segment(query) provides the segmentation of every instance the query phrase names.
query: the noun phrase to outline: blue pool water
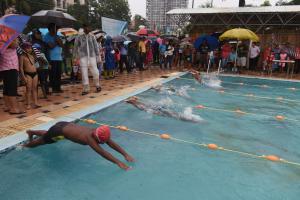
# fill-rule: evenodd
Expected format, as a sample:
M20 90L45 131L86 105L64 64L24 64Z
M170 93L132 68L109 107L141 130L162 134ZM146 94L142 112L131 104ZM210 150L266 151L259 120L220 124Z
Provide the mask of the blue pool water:
M51 200L55 199L76 200L104 199L109 200L138 200L171 199L175 200L190 199L231 200L298 200L300 195L300 167L253 158L233 153L221 151L214 151L195 145L163 140L156 137L148 136L112 129L112 137L136 159L132 171L124 172L116 166L101 158L88 147L75 144L68 141L64 141L34 149L15 150L0 157L0 200ZM132 106L123 102L116 104L87 117L112 125L125 125L132 129L154 133L168 133L173 137L200 143L214 143L227 148L260 155L275 154L289 161L300 162L300 139L299 135L300 119L300 90L294 91L286 89L291 87L300 88L300 83L231 77L221 77L223 90L227 93L218 93L219 88L212 88L187 79L192 78L189 74L180 79L169 82L164 87L170 86L182 91L179 95L149 90L137 96L146 103L158 104L189 117L196 115L204 120L199 123L190 123L171 118L158 116L139 110ZM229 112L203 109L199 111L193 107L200 104L212 108L217 108L225 110L234 110L238 109L258 115L239 115ZM229 93L245 95L251 93L259 96L270 97L275 99L260 99L242 96L233 96ZM277 121L273 118L277 115L282 115L291 120ZM277 101L276 97L281 97L296 101ZM273 88L263 88L252 85L267 85ZM118 154L105 147L109 151L123 160ZM231 84L241 82L246 83L245 85Z

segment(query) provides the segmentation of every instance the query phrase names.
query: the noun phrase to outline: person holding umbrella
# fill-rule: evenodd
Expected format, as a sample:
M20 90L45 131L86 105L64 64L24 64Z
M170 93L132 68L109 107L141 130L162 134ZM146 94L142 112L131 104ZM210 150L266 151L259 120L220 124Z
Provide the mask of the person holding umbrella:
M97 42L96 38L94 35L90 34L91 30L90 26L88 25L83 25L84 30L84 34L80 35L79 34L75 40L74 49L73 51L75 60L80 63L81 75L82 73L83 90L82 95L87 95L89 92L89 85L88 68L89 68L93 76L95 87L96 85L96 91L97 93L101 91L100 83L99 78L99 71L97 67L97 63L100 63L100 53L99 46Z
M52 92L55 93L62 93L61 86L62 63L63 60L62 55L63 42L57 34L57 29L56 24L52 23L51 22L48 26L48 28L49 32L45 35L43 39L46 44L47 42L48 49L49 49L48 53L48 57L50 62L51 67L49 71L49 74L50 84L52 88Z

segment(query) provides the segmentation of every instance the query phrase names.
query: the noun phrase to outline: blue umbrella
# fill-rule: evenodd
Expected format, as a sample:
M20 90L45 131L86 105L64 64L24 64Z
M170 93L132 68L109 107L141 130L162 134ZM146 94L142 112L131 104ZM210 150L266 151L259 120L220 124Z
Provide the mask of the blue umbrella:
M219 42L217 38L212 36L204 35L202 36L201 36L195 40L197 41L194 42L194 46L197 50L204 42L205 41L207 41L208 45L211 51L212 50L217 49L219 46Z
M25 29L26 25L30 18L29 16L19 15L6 15L1 18L0 19L0 54L3 53L13 40L17 38L22 32Z

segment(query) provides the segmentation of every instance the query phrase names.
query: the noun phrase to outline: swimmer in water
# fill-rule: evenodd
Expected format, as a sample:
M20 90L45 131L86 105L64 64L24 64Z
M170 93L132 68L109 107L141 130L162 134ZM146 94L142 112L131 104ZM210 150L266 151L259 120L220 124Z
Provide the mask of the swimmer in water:
M189 72L193 75L194 79L200 83L202 83L202 80L200 72L196 71L198 70L191 69Z
M152 113L153 114L162 116L167 117L169 117L177 119L184 121L192 122L194 123L198 123L202 121L198 118L194 118L188 117L184 115L170 110L161 106L154 105L148 104L142 103L144 102L139 101L138 97L135 97L135 96L126 100L127 103L131 104L140 110Z
M121 169L128 170L131 168L98 145L101 144L106 144L113 149L123 155L125 159L129 162L134 162L134 159L123 149L115 142L111 139L110 134L110 128L107 126L101 126L95 129L82 126L73 123L67 122L58 122L47 131L43 130L26 130L29 137L29 142L26 144L24 144L24 147L32 148L43 145L51 144L63 139L67 139L75 143L83 145L88 145L96 152L103 157L109 161L118 165ZM34 139L33 136L39 136Z
M152 86L151 89L156 90L154 91L160 92L164 90L169 91L175 93L176 91L176 89L175 88L171 86L167 87L165 87L162 85L155 85L157 86Z

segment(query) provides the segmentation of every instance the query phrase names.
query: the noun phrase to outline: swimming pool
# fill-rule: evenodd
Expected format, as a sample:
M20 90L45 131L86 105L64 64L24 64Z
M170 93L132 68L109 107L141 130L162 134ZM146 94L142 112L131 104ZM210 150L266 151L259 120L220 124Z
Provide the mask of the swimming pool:
M131 154L135 157L136 161L133 165L133 170L125 172L97 155L86 146L82 146L66 141L34 149L15 150L1 156L0 161L0 191L1 199L9 200L14 199L41 199L45 200L60 199L68 200L97 199L107 199L111 200L120 199L203 199L262 200L266 199L279 200L283 199L294 200L299 199L300 191L300 167L296 165L270 161L234 152L219 150L214 151L198 145L170 140L163 140L158 137L113 129L113 138ZM201 85L194 81L190 75L186 75L181 78L164 84L165 88L171 87L173 89L159 92L149 90L138 95L141 100L150 104L155 104L179 113L187 118L192 117L199 119L199 123L186 122L171 118L154 115L137 109L131 105L121 102L86 117L111 125L123 125L135 130L158 134L167 133L176 138L191 142L208 144L213 143L225 148L258 155L277 155L289 161L300 162L299 132L300 120L300 91L295 89L300 88L300 83L259 79L232 77L221 77L222 83L222 88L218 88L216 82ZM284 120L275 120L278 115L283 116ZM196 109L196 105L202 105L204 109ZM122 160L117 153L108 150ZM84 125L93 126L82 122L77 122ZM179 92L174 94L174 89Z

